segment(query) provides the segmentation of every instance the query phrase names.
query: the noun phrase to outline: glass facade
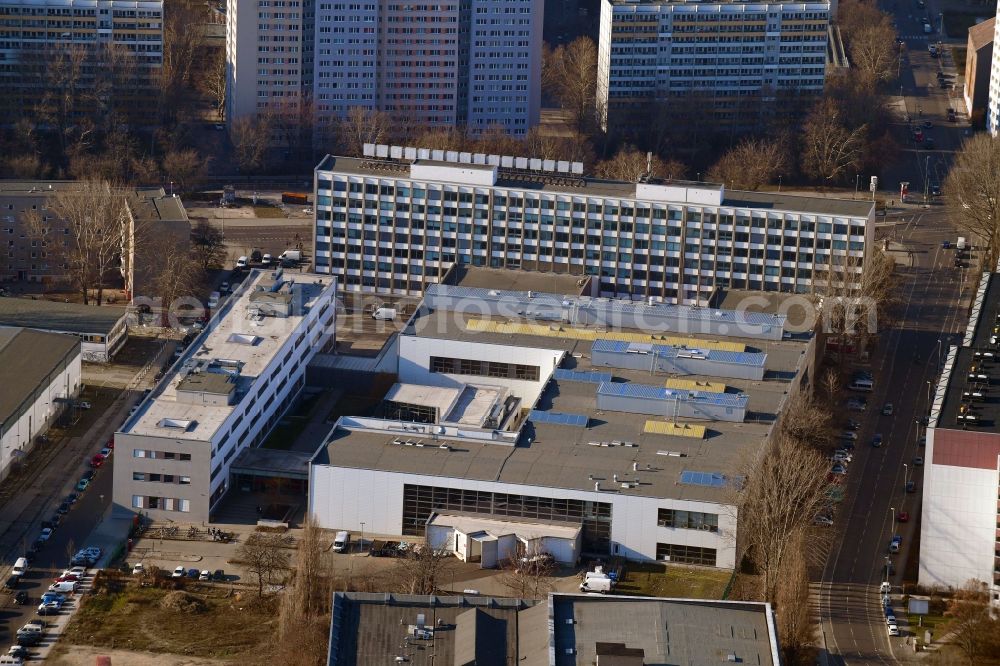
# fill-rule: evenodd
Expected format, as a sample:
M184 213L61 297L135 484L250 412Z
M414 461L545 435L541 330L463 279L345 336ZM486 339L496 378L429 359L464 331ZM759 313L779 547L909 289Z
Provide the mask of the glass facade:
M331 171L317 171L316 272L338 274L346 291L419 295L426 284L439 282L454 262L478 266L597 276L603 296L634 298L657 297L671 303L706 299L716 288L807 293L824 289L828 280L838 281L844 273L860 273L868 231L868 216L783 210L763 201L759 208L734 205L697 205L595 195L582 185L579 193L424 182L401 176L357 176Z
M584 500L529 496L456 488L449 488L404 484L403 535L423 536L427 520L434 511L457 511L481 514L492 517L509 517L582 523L582 547L585 552L605 554L609 553L612 512L611 504Z

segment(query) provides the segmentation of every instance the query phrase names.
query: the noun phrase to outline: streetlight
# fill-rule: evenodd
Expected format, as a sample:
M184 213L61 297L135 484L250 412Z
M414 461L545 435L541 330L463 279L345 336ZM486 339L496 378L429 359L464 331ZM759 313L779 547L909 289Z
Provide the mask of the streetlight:
M926 381L927 387L927 397L928 409L930 409L931 403L931 393L932 383L931 379Z
M859 191L860 175L861 174L856 174L856 185L854 197L855 200Z
M361 534L360 543L361 551L364 552L364 528L366 523L363 521L360 522L361 528Z
M892 523L893 527L895 524L895 509L894 507L890 507Z

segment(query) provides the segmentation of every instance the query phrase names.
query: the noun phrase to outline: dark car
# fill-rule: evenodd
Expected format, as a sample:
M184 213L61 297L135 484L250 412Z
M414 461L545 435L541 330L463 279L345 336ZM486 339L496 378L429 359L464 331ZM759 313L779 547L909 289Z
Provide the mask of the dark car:
M927 149L933 149L935 145L934 139L930 137L927 137L924 141L924 148Z
M224 570L221 569L213 571L215 572L212 575L212 580L217 581L222 581L226 580L226 576Z
M93 479L96 474L97 473L93 470L88 470L83 473L83 474L81 478L84 478L88 480L88 481Z
M76 492L70 492L66 497L64 501L70 504L74 504L78 500L79 496Z
M942 191L941 190L941 186L936 184L930 186L930 192L932 196L940 196Z
M68 513L71 507L71 503L68 501L63 501L59 506L55 512L60 515L64 515Z
M186 571L186 577L196 580L200 577L200 570L196 568L191 568Z
M18 585L20 581L20 576L11 576L4 582L4 587L8 589L15 589Z
M883 438L882 434L875 434L872 439L872 446L877 448L882 446Z
M916 491L915 482L911 480L906 482L905 487L905 491L908 493L915 493Z
M258 249L256 249L251 252L250 261L254 263L259 263L262 261L263 253Z
M15 603L19 605L23 605L27 603L29 599L29 594L25 591L21 590L16 593L14 597Z
M17 634L16 639L16 644L22 646L34 646L39 644L43 639L43 634L40 632L22 632Z

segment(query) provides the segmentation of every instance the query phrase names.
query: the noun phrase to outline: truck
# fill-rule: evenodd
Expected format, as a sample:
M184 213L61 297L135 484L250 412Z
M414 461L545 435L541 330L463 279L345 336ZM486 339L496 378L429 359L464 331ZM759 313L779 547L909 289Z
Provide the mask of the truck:
M956 246L955 246L957 250L961 251L966 249L966 237L958 237L957 239Z
M282 195L282 203L305 205L309 203L309 198L307 194L303 193L283 192Z
M285 261L300 262L302 259L302 251L297 249L287 249L279 255L279 261Z

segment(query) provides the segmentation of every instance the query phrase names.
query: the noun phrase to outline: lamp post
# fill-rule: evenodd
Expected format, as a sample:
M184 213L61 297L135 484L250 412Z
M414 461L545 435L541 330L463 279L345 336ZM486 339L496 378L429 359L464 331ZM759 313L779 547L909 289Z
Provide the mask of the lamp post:
M856 174L856 185L854 197L855 200L859 191L860 175L861 174Z
M895 520L895 508L890 506L892 525L894 530Z
M360 522L361 528L361 535L359 544L362 552L364 552L364 533L365 523L366 522L362 521Z
M904 463L904 494L903 499L901 503L901 510L905 502L906 492L906 488L908 481L908 464Z
M930 410L931 404L931 393L932 383L931 379L926 381L927 387L927 397L928 411Z

